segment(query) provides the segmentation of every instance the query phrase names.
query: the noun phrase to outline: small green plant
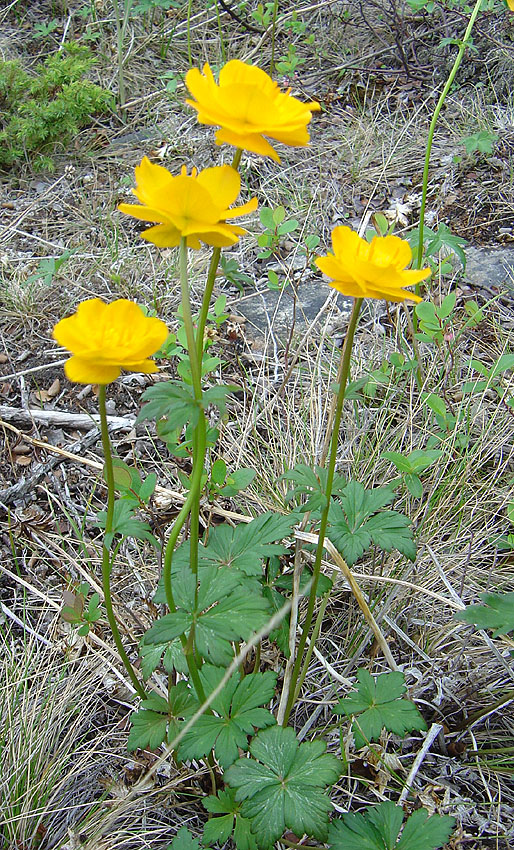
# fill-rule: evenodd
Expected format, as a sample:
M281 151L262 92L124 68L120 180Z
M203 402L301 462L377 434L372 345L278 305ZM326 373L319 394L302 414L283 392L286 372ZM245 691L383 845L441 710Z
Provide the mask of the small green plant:
M469 363L469 367L480 374L483 378L465 382L462 388L462 393L476 393L483 392L490 389L496 393L500 400L507 404L510 408L514 408L514 397L507 397L508 390L502 382L503 373L514 369L514 354L507 353L500 356L496 362L491 366L487 366L477 359L473 358Z
M256 9L251 12L251 15L258 24L265 29L271 24L272 20L275 3L267 1L265 4L259 3Z
M32 274L24 281L24 285L30 284L40 279L47 287L52 284L60 269L76 251L74 250L67 250L59 257L53 257L42 259L39 263L36 271Z
M166 90L170 95L175 94L176 90L179 83L179 79L175 73L171 71L167 71L162 75L161 80L165 84Z
M296 69L306 62L306 59L297 55L295 44L289 44L287 54L281 56L279 60L276 64L276 68L279 73L285 75L291 75L295 73Z
M464 250L467 240L452 233L447 225L441 222L436 231L424 226L423 231L423 250L425 258L429 263L433 271L437 271L443 274L451 273L453 269L453 254L457 257L461 264L464 272L466 268L466 258ZM414 228L409 234L409 240L414 255L419 251L420 228Z
M39 22L35 24L34 29L34 38L45 38L57 29L59 28L59 22L54 19L47 22Z
M307 27L305 21L298 17L298 13L294 11L289 19L283 21L282 25L284 30L288 31L297 35L301 35L305 34Z
M261 223L266 230L258 236L257 241L259 247L263 249L258 255L259 260L268 258L279 250L282 237L298 229L300 223L295 219L286 219L286 212L284 206L280 206L274 209L267 207L261 207L259 211L259 215Z
M65 604L61 610L61 616L63 620L77 627L78 634L85 637L89 632L92 624L98 621L102 616L99 594L95 591L88 599L90 588L88 582L82 582L74 592L70 591L64 591L63 596Z
M412 451L407 456L397 452L387 451L382 454L383 457L391 461L401 474L402 480L405 485L413 497L417 498L421 498L423 494L423 487L419 475L433 465L442 455L442 451L438 450L419 450Z
M493 145L498 140L498 136L494 132L486 130L481 130L474 134L463 138L462 141L469 156L475 153L487 155L491 155L493 151Z
M37 68L34 76L28 75L17 61L0 62L0 110L2 115L0 127L0 167L7 168L29 159L35 170L54 169L52 155L58 147L63 147L85 126L90 122L92 115L109 112L113 106L113 98L111 94L83 77L96 61L87 48L70 42L59 52L50 56Z
M334 713L353 718L352 731L356 749L379 739L384 728L402 737L408 732L413 730L422 731L427 729L426 723L415 705L403 696L406 690L404 674L396 671L373 678L366 669L362 668L357 671L358 684L355 691L343 699L335 706Z
M245 286L253 284L252 278L247 274L242 271L237 260L234 258L226 257L222 255L220 262L220 269L226 281L237 288L242 293L244 292Z
M221 496L228 498L234 497L241 491L248 487L255 477L256 470L244 467L241 467L231 473L228 472L227 466L223 458L218 458L211 466L209 481L209 494L210 498Z
M179 4L178 4L177 0L140 0L131 10L132 14L136 15L152 13L159 9L166 11L172 8L177 8Z
M445 296L440 306L436 307L432 302L422 302L416 305L415 310L419 323L420 332L416 333L416 338L423 342L434 342L440 346L443 342L450 342L453 338L452 317L456 302L456 295L454 291Z

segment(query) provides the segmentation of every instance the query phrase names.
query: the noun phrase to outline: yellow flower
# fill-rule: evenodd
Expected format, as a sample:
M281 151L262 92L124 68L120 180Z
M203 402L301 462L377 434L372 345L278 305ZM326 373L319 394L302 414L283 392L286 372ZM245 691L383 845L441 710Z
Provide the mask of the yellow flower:
M168 336L168 330L164 322L157 318L147 317L138 305L131 301L120 299L108 304L99 299L89 299L79 304L76 314L57 322L52 334L58 343L70 351L73 356L65 363L65 372L70 381L86 384L107 384L119 377L122 368L129 371L149 373L158 371L155 362L147 358L158 350Z
M277 84L262 70L238 60L231 60L221 69L217 86L208 63L203 66L203 75L198 68L187 71L185 82L194 100L185 101L198 111L198 120L202 123L222 128L216 132L216 144L227 143L252 152L270 157L279 162L279 156L264 136L290 146L306 146L309 141L308 126L313 112L321 109L317 102L303 103L290 95L290 89L286 92L281 92Z
M416 284L430 275L430 269L414 270L406 270L412 259L412 253L409 243L396 236L374 237L370 244L347 226L338 226L332 232L333 253L316 259L316 265L331 279L330 285L346 295L358 298L368 298L383 299L393 302L400 302L407 299L418 302L422 300L419 296L405 291L404 287Z
M507 4L510 10L514 11L514 0L507 0Z
M227 209L235 200L240 190L240 176L231 166L211 167L198 173L194 167L189 177L184 165L179 176L173 176L166 168L152 163L145 156L140 165L135 168L136 186L133 192L143 205L119 204L119 210L144 221L161 222L156 226L148 229L141 234L143 238L160 247L173 247L178 245L182 237L186 237L188 247L199 249L201 242L217 247L223 247L235 244L240 236L247 232L241 227L226 223L226 219L235 218L255 210L257 206L256 198L239 207Z

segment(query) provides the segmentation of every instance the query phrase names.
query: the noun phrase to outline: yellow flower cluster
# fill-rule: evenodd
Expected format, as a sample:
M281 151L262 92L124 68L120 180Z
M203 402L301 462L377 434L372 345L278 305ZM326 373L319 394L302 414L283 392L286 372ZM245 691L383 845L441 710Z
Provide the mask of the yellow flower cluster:
M140 220L156 223L140 235L159 247L175 247L184 238L189 248L199 249L202 243L220 248L232 245L247 231L231 221L257 209L256 197L237 207L232 206L240 193L240 176L235 169L227 165L187 173L186 166L178 176L144 158L135 170L136 186L133 192L140 204L120 204L119 210ZM280 161L279 155L267 139L290 146L306 146L309 142L308 124L320 105L315 102L304 103L291 95L290 89L284 92L262 69L232 59L221 70L217 84L208 63L202 69L191 69L186 76L186 83L192 98L186 101L197 111L199 122L216 127L216 144L226 144ZM73 354L64 367L68 378L74 382L105 384L115 380L122 370L156 372L156 364L148 358L158 350L167 336L167 327L159 319L147 317L135 303L122 299L107 305L97 298L82 302L74 315L59 322L54 329L54 338ZM316 260L317 266L331 279L329 284L348 296L384 299L389 301L422 300L404 289L423 280L431 273L429 269L407 270L413 256L408 243L396 236L376 237L369 244L347 227L336 227L332 234L333 252ZM514 0L507 0L509 7L514 9Z

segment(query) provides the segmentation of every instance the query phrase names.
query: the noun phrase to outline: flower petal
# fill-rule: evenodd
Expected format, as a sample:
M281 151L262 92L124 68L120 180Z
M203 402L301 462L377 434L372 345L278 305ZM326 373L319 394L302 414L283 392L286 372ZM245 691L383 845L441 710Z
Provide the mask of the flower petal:
M206 189L211 197L216 199L216 203L219 208L223 209L230 206L236 199L239 193L241 181L240 176L236 170L227 164L226 166L206 168L200 172L197 179L197 183Z
M156 363L148 358L158 350L168 335L168 330L164 322L155 317L148 317L138 305L126 299L120 299L107 305L99 299L90 299L80 304L75 314L57 323L54 329L54 337L74 355L65 364L66 375L74 382L107 384L118 377L122 368L133 371L154 372L157 368Z
M147 157L143 157L140 165L135 168L136 189L132 191L142 203L148 206L153 206L156 198L161 196L163 188L164 190L173 178L169 171L165 167L152 163Z
M224 128L217 131L215 136L216 144L220 145L226 143L251 152L265 156L269 156L280 164L280 158L278 154L270 144L263 136L256 133L236 133L230 130Z
M253 86L259 89L268 96L272 96L280 92L278 84L264 71L257 66L250 65L238 59L234 59L226 63L220 71L219 81L220 81L219 87L222 88L235 84ZM206 70L206 66L203 67L204 74Z
M234 244L239 236L247 232L241 228L230 227L225 224L225 218L236 218L254 210L258 204L255 198L238 208L230 209L230 205L235 201L240 189L240 175L229 165L209 168L199 173L194 168L189 176L184 165L180 175L174 177L165 169L160 166L154 166L144 157L138 172L139 183L145 191L140 195L148 199L148 204L144 206L121 204L119 210L143 221L150 221L159 223L140 234L142 238L160 247L176 247L180 242L181 237L186 237L188 246L198 249L201 241L218 246L226 246ZM208 240L202 234L211 234ZM155 177L155 185L151 184Z
M154 373L158 371L158 367L155 361L150 359L144 359L144 360L122 364L122 368L128 371L149 374Z
M231 209L223 210L222 215L223 220L230 219L243 216L256 210L258 206L258 198L253 198L240 206Z
M399 269L403 269L412 262L412 251L408 242L395 235L388 235L384 237L374 237L370 244L369 257L372 262L380 266L393 266Z
M311 102L306 104L291 95L289 90L283 93L277 84L260 68L246 64L238 60L231 60L221 69L217 85L208 64L204 66L202 75L196 68L186 74L186 84L194 100L185 101L197 110L199 122L211 125L217 125L221 128L216 135L217 144L227 143L280 161L275 149L262 137L266 136L291 146L304 146L310 141L307 127L313 112L320 109L319 103Z
M118 210L140 220L147 221L156 221L162 223L169 223L169 216L165 215L162 211L148 207L123 203L118 206Z
M158 247L177 247L180 243L181 233L174 225L166 224L160 224L143 231L140 235L141 238L154 244Z
M80 303L75 314L58 322L53 329L53 337L58 343L69 351L78 352L88 352L95 343L91 336L91 328L97 328L101 325L107 306L101 299L89 299Z
M110 383L118 378L121 373L121 368L117 366L103 365L73 355L71 358L67 360L64 366L65 373L69 380L76 383L89 384L99 384L104 385Z

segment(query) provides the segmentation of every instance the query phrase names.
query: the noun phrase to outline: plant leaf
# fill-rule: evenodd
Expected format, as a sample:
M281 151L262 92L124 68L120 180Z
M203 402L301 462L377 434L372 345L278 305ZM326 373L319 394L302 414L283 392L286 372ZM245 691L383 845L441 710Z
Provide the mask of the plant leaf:
M269 605L262 595L240 586L237 571L210 564L199 568L199 584L197 590L195 578L187 563L187 548L182 550L177 572L173 572L174 598L177 609L174 613L168 613L154 623L145 636L145 642L151 644L164 644L186 632L195 620L196 647L199 653L215 665L227 666L233 658L232 641L248 639L252 633L263 626L269 614Z
M250 820L241 815L241 804L236 801L236 793L234 789L227 788L219 791L217 796L211 796L202 801L205 808L212 814L220 815L220 817L211 818L205 825L203 839L204 844L215 842L223 845L233 831L233 840L238 850L257 850L257 845L250 827Z
M185 680L170 688L168 700L154 694L141 701L139 710L131 715L131 728L128 739L127 745L128 751L148 747L153 750L172 737L178 731L181 719L189 717L196 711L198 705Z
M435 850L447 842L455 824L455 819L448 816L433 815L427 819L427 812L423 809L416 811L406 821L400 842L398 838L404 815L402 808L389 801L368 808L364 813L347 813L332 821L329 830L329 844L332 850Z
M379 511L394 498L394 492L391 487L382 487L366 491L359 482L349 481L339 502L333 501L329 511L329 537L351 567L372 543L387 551L395 548L411 560L415 559L416 549L408 518L395 511Z
M506 634L514 629L514 592L496 594L490 593L479 594L483 604L476 604L468 606L463 610L454 614L454 618L474 625L482 629L494 629L493 637Z
M105 535L106 546L109 548L115 535L119 534L124 537L131 537L142 540L146 540L152 544L156 549L160 549L160 545L152 533L150 525L146 522L136 518L133 514L138 505L128 499L123 498L115 501L114 508L111 532ZM97 523L98 527L105 529L107 515L106 511L100 511L97 515Z
M219 716L204 714L186 734L179 747L179 759L198 758L208 754L213 748L220 764L225 769L239 757L238 747L244 751L248 749L247 735L254 735L254 728L264 728L276 722L274 716L267 710L261 707L271 699L275 691L276 674L270 671L248 675L240 681L240 674L234 674L210 706ZM210 694L219 684L225 672L224 668L218 668L205 664L200 674L206 695Z
M334 783L340 774L340 763L334 756L326 754L324 742L316 741L299 744L293 729L274 726L259 733L249 746L253 759L241 758L227 770L225 777L229 785L237 789L236 800L243 800L242 815L249 818L259 847L269 849L288 827L298 835L309 834L321 841L325 840L328 828L328 814L331 808L330 800L323 790L325 786Z
M224 524L217 526L211 531L207 546L201 550L201 558L203 563L215 563L219 565L224 565L240 570L247 575L262 575L262 561L274 554L284 554L288 550L277 542L290 534L293 527L297 521L297 517L293 515L285 516L272 512L266 512L247 524L242 523L234 527Z
M379 739L383 728L403 737L406 732L414 730L426 730L427 726L417 707L409 700L402 697L406 689L404 674L397 671L380 675L376 678L372 677L366 669L360 668L357 672L358 683L356 691L340 701L334 708L335 714L344 714L349 717L354 715L357 719L352 728L357 750L367 742Z
M186 826L182 826L178 831L177 834L171 843L167 846L167 850L200 850L200 845L198 840L194 838Z
M147 403L143 405L136 419L136 424L148 419L158 420L165 417L169 428L181 428L189 422L195 425L198 421L200 410L199 403L195 400L192 387L182 382L176 381L156 383L145 391L141 399Z

